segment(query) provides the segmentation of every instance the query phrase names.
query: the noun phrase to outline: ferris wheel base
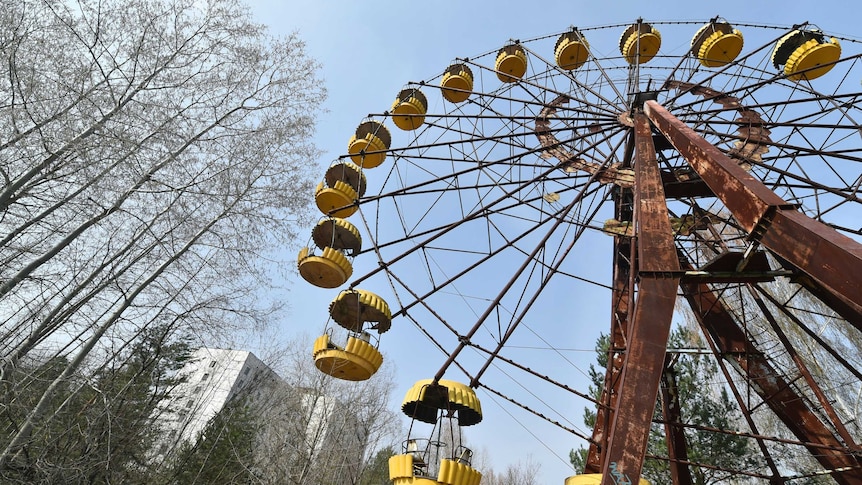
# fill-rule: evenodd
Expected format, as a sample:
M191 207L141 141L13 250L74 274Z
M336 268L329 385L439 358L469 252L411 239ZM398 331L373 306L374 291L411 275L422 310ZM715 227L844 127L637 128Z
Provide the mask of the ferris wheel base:
M600 485L602 478L602 474L583 474L581 475L577 475L570 477L565 480L564 485ZM651 485L650 482L645 479L641 478L638 485Z

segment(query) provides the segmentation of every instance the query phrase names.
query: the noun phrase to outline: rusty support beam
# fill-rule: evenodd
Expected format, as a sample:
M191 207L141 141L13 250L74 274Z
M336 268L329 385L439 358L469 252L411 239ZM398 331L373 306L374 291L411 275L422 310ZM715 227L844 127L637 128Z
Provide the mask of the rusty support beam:
M646 101L645 113L688 162L748 233L751 240L758 241L814 280L837 300L851 306L862 304L862 279L858 278L862 271L862 245L828 226L804 215L778 196L757 179L654 101ZM862 322L854 322L861 330Z
M664 425L668 451L669 465L673 485L693 485L693 479L688 465L687 444L683 427L678 425L682 420L676 374L673 359L666 356L661 382L662 411L664 416Z
M596 412L596 420L593 427L592 440L588 449L583 473L601 473L618 396L630 320L629 316L633 303L633 265L636 258L635 247L631 237L616 235L614 239L613 274L610 327L607 366ZM634 200L631 188L617 185L612 190L615 220L632 222L634 215ZM630 168L634 151L634 133L629 131L621 164L621 168Z
M652 417L654 411L673 312L678 280L673 278L663 279L645 278L640 282L634 316L624 363L618 400L610 433L604 465L602 485L613 485L610 470L619 471L634 483L638 483L643 464Z
M629 322L630 300L632 296L629 287L632 256L631 237L615 236L614 270L613 274L611 324L609 337L608 358L605 370L605 377L596 413L596 421L593 427L592 440L587 453L584 473L601 473L604 455L607 449L609 434L619 393ZM631 220L631 192L627 189L619 189L623 193L618 196L622 199L618 205L617 214L622 214L626 218L621 220Z
M772 207L788 206L787 202L775 194L740 166L670 113L655 101L646 101L645 106L645 113L659 130L688 162L717 197L721 199L737 220L748 232L752 232Z
M651 423L660 383L679 279L679 263L673 242L670 222L649 121L641 112L633 115L635 139L635 179L634 192L639 282L637 299L629 333L618 399L611 426L607 452L604 459L602 485L613 485L617 481L611 473L621 474L633 483L639 483Z
M807 274L846 306L859 308L862 302L862 245L843 235L831 228L796 211L778 210L772 218L771 222L760 240L761 244L775 252ZM862 321L847 319L862 330Z
M731 314L726 309L718 297L707 284L687 282L680 285L684 296L720 354L728 360L746 376L752 388L775 414L800 441L817 445L807 447L812 456L827 470L837 470L830 474L840 485L862 485L862 468L850 449L845 446L807 405L807 400L796 392L779 372L771 365L767 356L758 351Z

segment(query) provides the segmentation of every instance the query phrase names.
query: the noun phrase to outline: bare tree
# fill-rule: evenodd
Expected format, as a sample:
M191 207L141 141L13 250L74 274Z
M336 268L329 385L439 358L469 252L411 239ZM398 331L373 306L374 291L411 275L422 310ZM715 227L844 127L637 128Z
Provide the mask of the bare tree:
M31 457L29 448L60 415L79 413L92 404L74 398L100 369L123 367L126 350L156 325L168 333L209 334L264 323L273 308L261 299L260 289L269 286L267 268L260 259L268 250L291 243L309 202L316 150L308 143L323 96L315 62L308 58L298 37L271 39L242 5L232 0L193 2L170 0L28 0L0 5L0 178L0 376L7 410L28 401L20 419L7 419L8 438L3 438L0 470L51 468L51 457ZM19 376L23 361L32 359L63 364L52 372L50 382ZM105 394L104 399L119 399L123 388Z
M541 482L539 478L541 467L531 457L527 457L525 461L508 465L503 472L497 473L490 469L483 471L482 485L536 485Z
M322 373L315 368L309 352L310 338L289 343L276 357L281 364L279 369L287 384L260 401L260 414L265 420L262 427L266 431L258 442L264 450L256 468L264 470L267 483L287 483L295 485L359 484L362 473L380 449L394 446L400 434L401 418L391 410L389 399L394 387L393 367L386 363L370 380L358 382L342 381Z
M169 470L163 473L166 482L191 483L226 483L232 481L299 485L360 484L366 468L373 465L380 450L393 449L400 425L399 417L389 407L389 397L394 383L391 367L386 365L369 381L347 383L323 374L315 369L308 352L308 340L291 342L280 355L282 362L274 363L272 355L263 359L280 367L285 379L269 379L247 387L214 418L197 442L180 449L173 460L167 460Z
M792 284L784 277L767 282L717 286L721 291L721 303L729 314L742 325L753 349L768 355L769 366L806 405L813 415L830 426L835 434L850 443L857 441L862 428L858 419L862 388L859 384L859 368L862 362L858 351L862 338L858 328L806 289ZM786 468L808 483L834 483L833 479L824 471L811 451L797 443L799 437L767 406L747 404L751 410L750 415L757 435L774 436L781 439L765 441L763 445L772 455L788 458ZM726 226L719 229L724 240L743 240L744 236L735 228ZM708 260L716 256L722 246L704 244L701 248L702 256ZM745 381L735 383L745 397L757 394L756 386ZM700 329L694 314L685 312L686 324L691 331L696 332ZM712 242L719 240L717 227L701 234ZM769 254L771 267L782 267ZM732 364L728 368L740 370Z

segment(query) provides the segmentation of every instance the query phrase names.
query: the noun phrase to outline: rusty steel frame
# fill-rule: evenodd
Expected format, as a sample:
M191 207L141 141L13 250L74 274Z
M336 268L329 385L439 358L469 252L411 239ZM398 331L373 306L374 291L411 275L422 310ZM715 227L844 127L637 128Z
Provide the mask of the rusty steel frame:
M679 400L679 393L674 365L675 360L668 354L665 358L664 368L661 378L661 395L662 411L664 418L664 425L668 448L669 467L673 485L689 485L693 483L691 472L688 466L689 460L684 429L676 424L682 422L681 407Z
M750 235L750 241L762 244L806 275L831 298L853 309L862 300L862 279L858 278L862 271L862 245L822 223L807 217L770 190L760 181L670 113L656 101L646 101L644 108L646 115L699 175L740 224ZM862 321L851 322L862 330Z
M862 245L819 222L805 216L654 101L647 100L643 112L633 113L635 157L634 216L635 237L630 248L622 237L615 237L615 250L611 336L607 374L586 464L585 473L603 473L602 485L615 484L611 471L622 474L635 484L640 477L654 405L661 386L666 423L674 421L673 375L665 353L677 288L681 289L714 346L755 384L753 388L801 442L808 443L813 456L841 485L862 485L859 462L845 441L833 434L830 425L825 424L794 389L754 346L706 282L681 281L680 263L671 235L662 176L658 166L650 121L692 167L713 194L721 200L749 235L750 243L761 244L776 254L784 265L798 272L800 283L844 316L858 317L862 300L862 284L854 277L862 272ZM674 466L673 483L686 484L692 481L686 462L685 438L668 424L669 452ZM637 275L637 298L632 319L628 321L630 299ZM616 358L621 344L625 346L625 359ZM847 319L862 329L859 319ZM625 254L637 255L636 263ZM621 217L619 197L616 214ZM622 368L614 365L622 359Z
M631 289L633 281L632 265L636 258L631 237L616 235L614 239L614 252L611 306L611 327L609 336L608 357L605 376L596 412L596 420L586 457L584 473L601 473L602 469L604 454L607 449L610 427L619 394L623 362L622 353L626 346L630 311L633 306ZM634 202L632 189L618 186L613 189L614 208L615 218L620 221L632 221L633 217ZM634 134L632 131L626 141L621 167L630 168L635 144Z
M766 404L800 441L817 445L807 447L813 456L826 470L835 470L831 475L840 485L861 485L860 463L813 410L808 407L807 403L769 362L769 358L757 350L733 317L726 309L719 298L707 284L701 283L683 282L681 286L684 296L693 310L698 321L704 329L705 336L711 340L723 358L732 362L752 383L752 387ZM841 470L851 472L842 474Z
M605 378L596 412L596 421L587 454L584 473L601 473L604 454L608 447L609 434L619 394L623 364L623 352L626 346L632 295L630 289L631 266L633 245L630 238L623 236L615 236L614 267L612 294L612 318ZM627 218L621 220L630 220L631 215L625 212L631 212L629 205L629 210L623 209L616 212ZM630 191L624 190L630 193L622 195L623 199L628 198L631 204Z
M644 113L698 174L749 234L749 242L761 244L778 255L784 265L802 273L801 279L812 292L832 307L837 307L843 315L856 316L862 297L862 285L856 277L862 269L862 245L829 227L802 214L733 161L654 101L644 103ZM834 435L830 429L772 366L767 357L756 351L746 335L706 283L682 282L681 289L707 334L724 358L733 361L753 383L753 387L767 405L802 442L815 444L808 449L839 484L862 484L859 461L855 457L853 443L848 444ZM862 321L848 318L858 328L862 328ZM830 423L841 431L840 423Z
M632 320L630 326L618 397L613 415L606 452L604 456L602 485L613 485L616 481L610 472L620 473L633 483L638 483L646 450L650 426L659 389L680 275L678 259L673 241L668 212L649 121L641 112L633 115L635 143L635 178L634 191L637 256L638 292Z

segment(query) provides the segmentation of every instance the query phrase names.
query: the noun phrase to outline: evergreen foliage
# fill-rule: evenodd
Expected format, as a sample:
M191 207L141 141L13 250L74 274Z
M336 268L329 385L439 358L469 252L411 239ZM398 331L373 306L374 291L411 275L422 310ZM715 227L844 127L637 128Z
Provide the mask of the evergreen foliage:
M732 434L707 431L711 429L732 429L738 426L742 417L737 406L723 386L714 378L718 370L712 356L699 353L700 341L692 332L683 327L677 327L672 332L667 346L672 349L693 349L693 352L680 352L673 354L672 367L675 375L681 416L685 429L688 459L695 464L689 466L694 483L700 485L715 483L725 483L734 474L720 469L736 470L741 469L756 470L761 464L753 452L750 439ZM667 445L664 437L662 409L659 396L648 442L647 455L641 475L654 484L672 483L667 460L652 458L667 456ZM592 382L589 391L596 399L600 396L609 355L609 337L603 334L596 342L597 365L590 365L589 374ZM576 470L583 470L586 462L587 448L582 448L570 451L570 460ZM591 428L595 425L596 413L591 409L585 409L583 417L585 425ZM743 478L736 477L734 483L745 483Z

